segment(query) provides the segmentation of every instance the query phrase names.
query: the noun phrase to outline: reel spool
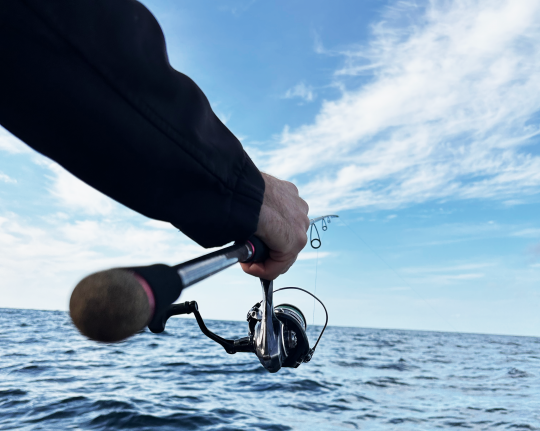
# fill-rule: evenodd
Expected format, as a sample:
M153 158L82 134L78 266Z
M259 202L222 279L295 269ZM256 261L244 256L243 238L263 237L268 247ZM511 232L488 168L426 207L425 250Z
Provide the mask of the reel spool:
M306 358L310 350L308 337L306 332L307 328L307 324L306 319L300 309L290 304L280 304L274 308L275 315L282 323L282 333L286 354L286 358L281 366L286 367L296 368L304 362L303 359Z

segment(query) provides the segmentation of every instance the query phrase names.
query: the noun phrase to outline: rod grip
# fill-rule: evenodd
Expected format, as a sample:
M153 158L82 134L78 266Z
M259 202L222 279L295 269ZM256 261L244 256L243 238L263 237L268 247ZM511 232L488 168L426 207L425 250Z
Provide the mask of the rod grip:
M170 305L178 299L184 286L175 268L162 264L156 264L148 266L128 268L133 271L146 280L150 287L154 295L155 301L155 310L153 315L147 327L154 333L160 333L164 331L165 327L164 322L169 316L165 317Z
M170 305L178 299L183 288L182 282L175 269L167 265L161 264L141 267L118 268L91 274L79 282L72 293L70 301L70 314L73 321L81 333L94 340L104 342L117 342L135 334L146 326L153 332L160 332L164 331L163 317L167 312ZM150 303L153 298L154 307L153 314ZM150 288L151 292L147 292L144 283Z

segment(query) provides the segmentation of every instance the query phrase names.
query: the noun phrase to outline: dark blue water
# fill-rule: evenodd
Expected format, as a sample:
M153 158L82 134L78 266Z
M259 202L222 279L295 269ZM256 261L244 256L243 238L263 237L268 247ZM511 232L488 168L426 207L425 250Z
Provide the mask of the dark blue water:
M428 430L446 428L533 430L540 428L540 338L329 327L312 362L295 370L285 369L276 374L267 373L252 354L230 355L200 333L193 319L171 319L166 333L157 336L146 331L119 345L100 345L86 340L72 327L67 313L0 309L0 429L49 430L117 430L337 430L341 429L394 430ZM225 336L245 336L248 323L209 321L208 327Z

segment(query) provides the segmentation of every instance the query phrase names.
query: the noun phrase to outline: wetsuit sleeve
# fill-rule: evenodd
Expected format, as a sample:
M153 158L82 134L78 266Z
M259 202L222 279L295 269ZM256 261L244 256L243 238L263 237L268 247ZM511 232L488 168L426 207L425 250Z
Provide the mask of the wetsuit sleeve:
M3 0L0 5L0 124L36 150L56 161L80 179L126 206L150 218L170 222L204 247L219 246L231 241L245 239L255 232L264 193L264 180L236 138L214 114L204 94L192 80L172 68L168 61L163 33L155 18L142 4L132 0Z

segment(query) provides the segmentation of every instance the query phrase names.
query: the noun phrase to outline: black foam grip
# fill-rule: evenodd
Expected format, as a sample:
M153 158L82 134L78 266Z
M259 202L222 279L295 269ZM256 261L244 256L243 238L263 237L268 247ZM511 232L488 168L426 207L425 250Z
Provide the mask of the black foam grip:
M169 316L165 317L170 305L177 300L184 286L176 270L168 265L162 264L149 265L151 266L124 268L133 271L146 280L153 292L155 301L155 309L154 314L148 326L151 331L155 333L163 332L165 326L164 323Z
M269 254L269 250L265 243L256 236L252 236L247 240L253 245L254 253L252 257L248 262L264 262L268 258Z

